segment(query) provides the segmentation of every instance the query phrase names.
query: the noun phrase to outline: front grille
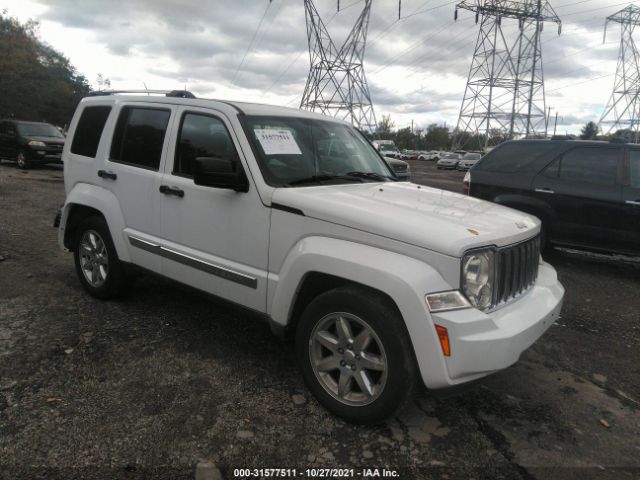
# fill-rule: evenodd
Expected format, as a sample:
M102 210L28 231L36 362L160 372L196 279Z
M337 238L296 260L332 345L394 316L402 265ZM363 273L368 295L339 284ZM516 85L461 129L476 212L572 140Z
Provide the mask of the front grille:
M493 304L495 306L508 301L523 294L531 288L537 279L538 273L540 249L540 237L535 237L524 242L514 245L502 248L497 250L495 258L496 277Z
M47 144L48 149L51 151L61 152L63 149L63 145L61 144Z
M407 165L394 165L394 171L399 172L406 172L407 170Z

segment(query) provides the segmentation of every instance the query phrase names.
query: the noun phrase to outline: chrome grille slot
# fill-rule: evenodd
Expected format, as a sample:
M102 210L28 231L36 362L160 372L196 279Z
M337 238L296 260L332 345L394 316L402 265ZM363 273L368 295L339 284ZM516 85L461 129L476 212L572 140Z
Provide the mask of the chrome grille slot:
M537 279L538 273L540 242L539 237L535 237L531 239L521 243L498 249L495 258L495 268L496 275L493 306L497 306L521 295L530 289Z

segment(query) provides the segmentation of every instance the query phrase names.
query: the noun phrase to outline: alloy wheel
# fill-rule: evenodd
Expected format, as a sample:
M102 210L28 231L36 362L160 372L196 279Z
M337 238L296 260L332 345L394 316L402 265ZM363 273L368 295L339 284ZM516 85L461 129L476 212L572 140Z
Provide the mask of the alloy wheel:
M79 248L80 248L79 256L81 269L86 280L93 288L100 288L106 281L109 270L108 255L105 243L101 236L94 230L87 230L82 235Z
M26 168L27 164L26 158L24 153L23 152L19 152L16 158L17 164L20 169Z
M366 321L352 314L341 312L336 312L324 316L318 323L312 332L309 342L309 355L313 371L320 384L332 397L345 404L353 406L362 406L370 404L378 398L386 385L388 370L387 356L380 338Z

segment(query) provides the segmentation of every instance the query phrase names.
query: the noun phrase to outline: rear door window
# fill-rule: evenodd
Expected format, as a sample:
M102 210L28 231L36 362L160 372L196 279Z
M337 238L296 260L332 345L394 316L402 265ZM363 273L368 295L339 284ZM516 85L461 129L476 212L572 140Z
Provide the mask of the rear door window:
M620 156L620 150L612 148L602 148L586 147L572 149L564 154L560 162L560 166L559 175L561 179L572 181L604 185L615 185L617 177L618 163Z
M95 158L102 133L106 122L111 110L111 106L89 106L84 108L76 128L71 148L72 153L86 157Z
M123 163L157 171L159 168L166 131L171 112L167 109L126 106L121 110L115 130L111 148L111 161Z
M522 142L524 143L514 142L497 147L483 158L475 168L480 170L511 173L520 171L541 156L550 153L553 149L557 148L557 144L541 142Z

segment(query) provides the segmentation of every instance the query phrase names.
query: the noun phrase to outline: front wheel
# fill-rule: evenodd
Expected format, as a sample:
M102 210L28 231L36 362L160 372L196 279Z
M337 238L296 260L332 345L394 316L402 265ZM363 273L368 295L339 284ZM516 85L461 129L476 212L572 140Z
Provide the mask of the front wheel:
M19 168L25 170L30 168L30 163L24 151L20 150L17 154L16 157L16 161Z
M381 421L393 414L410 398L414 387L417 369L411 341L401 316L391 301L377 293L358 286L346 286L329 291L319 296L308 305L301 317L296 334L296 351L305 382L320 403L336 415L356 423L369 423Z

